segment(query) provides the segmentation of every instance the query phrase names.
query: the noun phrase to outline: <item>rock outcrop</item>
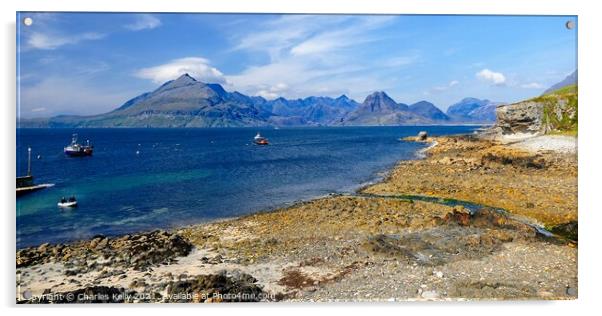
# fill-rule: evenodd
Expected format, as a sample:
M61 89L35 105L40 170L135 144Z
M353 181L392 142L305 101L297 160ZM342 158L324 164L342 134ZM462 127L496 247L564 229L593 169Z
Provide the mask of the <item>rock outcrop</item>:
M513 104L498 106L496 110L497 119L495 124L488 133L506 135L523 133L537 135L547 134L551 132L576 133L577 129L577 112L578 98L576 89L563 89L548 94Z
M497 120L495 126L502 134L531 133L539 133L542 128L543 104L539 102L526 101L512 104L499 106L496 110Z
M65 273L72 273L77 274L92 270L100 270L105 266L132 268L139 270L144 270L152 266L169 263L179 257L188 255L192 249L192 245L183 237L166 231L157 230L150 232L111 238L103 236L98 236L86 241L70 244L43 244L37 247L31 247L19 250L16 255L16 264L17 268L52 262L60 262L69 268ZM103 258L112 258L107 261Z

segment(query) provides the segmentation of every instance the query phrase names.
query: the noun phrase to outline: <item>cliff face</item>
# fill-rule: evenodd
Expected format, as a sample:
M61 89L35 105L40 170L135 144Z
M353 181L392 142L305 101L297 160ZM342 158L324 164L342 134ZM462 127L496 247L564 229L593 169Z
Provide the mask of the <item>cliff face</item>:
M512 104L498 106L496 110L497 120L492 130L496 133L505 135L509 134L526 133L532 134L565 133L576 134L578 123L577 111L578 105L577 86L569 86L532 99Z

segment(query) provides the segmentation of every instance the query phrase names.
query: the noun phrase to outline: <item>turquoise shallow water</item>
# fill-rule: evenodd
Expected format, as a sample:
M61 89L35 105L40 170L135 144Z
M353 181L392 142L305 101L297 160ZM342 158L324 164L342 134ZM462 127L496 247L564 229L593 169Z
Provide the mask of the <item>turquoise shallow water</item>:
M290 128L274 129L240 128L216 129L17 129L17 175L25 174L27 166L27 147L31 145L33 152L32 170L37 183L52 183L56 186L17 199L17 248L47 242L61 242L90 237L97 234L114 235L158 228L168 228L246 214L326 194L351 192L364 183L375 179L401 159L416 159L418 150L424 148L424 144L398 141L400 137L415 135L423 129L433 135L470 133L477 127L457 126L435 126L413 127L400 127ZM95 147L94 157L72 158L63 156L62 149L69 141L72 133L78 133L82 142L89 138ZM55 205L61 196L77 195L80 207L70 210L61 210ZM270 139L270 146L254 146L251 141L257 130Z

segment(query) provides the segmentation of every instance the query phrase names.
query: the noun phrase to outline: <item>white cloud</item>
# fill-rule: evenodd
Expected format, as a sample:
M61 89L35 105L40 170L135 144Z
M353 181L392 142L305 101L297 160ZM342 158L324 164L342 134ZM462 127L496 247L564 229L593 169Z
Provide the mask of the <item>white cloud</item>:
M270 60L264 64L250 66L235 74L226 75L231 88L252 95L259 95L269 98L281 96L288 98L294 98L317 94L335 96L345 93L351 97L363 97L374 90L387 89L394 84L390 80L399 68L417 62L419 53L412 51L395 52L395 58L367 58L356 52L355 47L367 42L373 42L388 39L387 35L376 30L385 26L398 17L390 16L331 16L288 15L254 25L251 32L233 38L235 50L245 50L251 53L266 53ZM289 87L282 91L273 91L275 86L280 83L284 83Z
M495 72L488 69L484 69L476 73L477 78L487 81L493 84L498 86L503 85L506 83L506 78L503 74L499 72Z
M199 81L210 83L220 83L225 84L227 81L223 73L216 68L211 66L209 60L201 57L187 57L183 58L172 60L164 64L152 67L140 69L134 75L140 78L153 80L152 81L159 84L175 79L183 74L187 73Z
M278 83L275 85L271 86L266 89L262 89L256 92L256 95L263 97L268 100L275 99L279 97L290 88L286 84L282 83Z
M530 89L542 89L544 86L542 84L535 82L530 82L532 83L527 83L523 84L520 86L521 88Z
M432 88L431 90L434 92L439 92L447 90L453 87L458 85L460 82L457 80L452 80L446 85L437 86ZM431 93L429 92L425 92L426 95L428 95Z
M372 16L370 17L362 17L350 26L346 26L323 32L313 36L293 47L290 52L294 56L313 54L319 54L366 43L378 40L379 38L372 35L368 35L369 31L380 28L390 22L395 17L387 16Z
M279 96L294 98L315 94L319 91L326 92L354 90L355 86L348 86L350 73L364 70L368 65L353 65L336 62L326 64L318 59L307 56L303 58L290 58L260 66L250 67L238 74L226 76L231 88L246 93L254 95L263 95L268 98ZM356 92L361 93L366 89L374 89L375 87L369 84L372 74L367 72L362 76L366 83ZM287 89L281 89L277 91L270 91L271 87L277 87L286 85ZM329 91L324 91L327 86Z
M140 14L136 15L136 20L132 23L125 25L125 29L126 28L133 31L138 31L148 29L153 29L160 26L162 24L160 19L152 15L148 14Z
M33 32L29 34L26 40L27 48L33 49L52 50L65 45L71 44L75 44L82 41L87 40L96 40L104 38L105 34L93 32L84 33L80 34L69 35L53 34L37 32Z
M294 98L317 95L337 96L344 93L351 97L362 98L374 90L391 89L398 87L399 82L390 80L400 69L419 60L418 51L398 51L384 58L367 58L356 53L354 46L367 42L383 40L386 35L373 31L384 26L397 17L387 16L332 16L286 15L274 19L262 20L245 19L247 32L232 30L233 51L243 50L251 54L264 53L270 58L263 64L250 65L235 73L224 74L207 59L199 57L189 57L173 60L164 64L138 70L133 74L137 77L147 79L159 84L177 77L186 72L200 81L222 83L228 91L236 90L249 95L259 95L271 100L278 97ZM236 23L235 27L239 27L240 23Z
M253 31L243 35L237 35L233 40L239 42L235 45L234 50L266 51L273 61L277 59L284 53L288 53L292 47L296 46L302 41L319 32L326 29L331 29L339 23L349 20L349 16L322 16L300 15L285 15L276 19L270 20L253 27Z

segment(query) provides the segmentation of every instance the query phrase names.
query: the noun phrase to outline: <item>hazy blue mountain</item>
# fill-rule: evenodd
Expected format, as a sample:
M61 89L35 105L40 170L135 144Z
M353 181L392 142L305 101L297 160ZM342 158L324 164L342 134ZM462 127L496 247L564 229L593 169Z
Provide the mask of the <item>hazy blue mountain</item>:
M59 116L48 119L46 125L52 127L225 127L248 126L263 126L268 125L266 118L270 116L256 107L252 99L236 92L228 93L218 84L208 84L200 82L186 74L174 80L168 81L155 90L130 99L118 108L108 113L90 116ZM24 122L26 127L28 122Z
M409 111L434 121L449 121L450 118L438 108L433 104L427 101L420 101L413 104L408 107Z
M278 117L277 121L282 123L282 121L298 123L304 121L304 124L317 125L327 125L339 119L343 116L357 107L358 103L344 95L335 99L328 97L320 97L312 96L302 99L289 100L281 97L273 100L259 100L255 103L257 107ZM284 120L283 117L294 117L294 120Z
M553 85L542 93L542 94L546 94L559 89L570 85L577 84L578 78L578 70L575 70L574 72L569 75L561 81Z
M447 115L452 120L457 122L474 123L480 122L485 123L494 122L496 118L495 111L497 106L504 103L499 102L495 102L485 99L480 99L468 97L450 106L447 111Z
M354 110L343 117L338 124L343 125L403 125L426 124L440 123L442 121L424 116L421 112L430 113L430 107L420 103L413 108L418 112L413 112L409 106L401 103L397 103L392 99L383 91L379 91L367 96L363 103Z
M471 118L472 122L479 123L490 123L496 121L496 108L500 105L505 104L501 102L492 102L477 108L470 112L468 116Z
M302 115L307 121L322 125L331 125L348 113L356 109L359 105L358 103L344 95L334 99L327 97L309 97L303 100L305 104L308 104Z

